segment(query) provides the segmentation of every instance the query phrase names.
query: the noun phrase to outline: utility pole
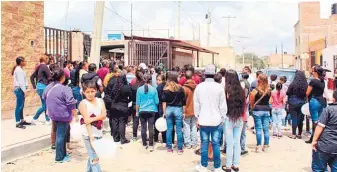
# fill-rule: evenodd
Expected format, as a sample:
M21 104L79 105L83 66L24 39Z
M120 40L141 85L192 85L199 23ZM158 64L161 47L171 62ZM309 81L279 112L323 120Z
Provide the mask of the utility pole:
M177 25L177 39L180 39L180 13L181 3L182 2L178 1L178 9L177 22L178 22Z
M281 43L281 49L282 53L281 57L282 61L282 68L284 68L283 53L284 55L283 48L283 43Z
M101 40L102 34L102 29L104 10L104 1L96 1L95 13L94 20L93 35L92 40L90 57L88 61L91 63L95 63L98 67L99 64L100 58Z
M230 20L231 18L235 18L237 17L233 16L227 15L229 16L225 16L221 18L227 18L228 20L228 41L227 44L228 42L228 47L230 47Z
M253 71L254 63L254 56L252 52L251 54L251 58L252 60L251 64L251 68Z
M206 19L208 20L207 23L207 46L210 46L210 33L211 35L210 31L211 19L210 4L209 3L208 13L206 15Z
M195 40L195 28L194 24L192 24L193 36L193 40Z
M200 40L200 24L199 22L198 28L199 38L199 42Z

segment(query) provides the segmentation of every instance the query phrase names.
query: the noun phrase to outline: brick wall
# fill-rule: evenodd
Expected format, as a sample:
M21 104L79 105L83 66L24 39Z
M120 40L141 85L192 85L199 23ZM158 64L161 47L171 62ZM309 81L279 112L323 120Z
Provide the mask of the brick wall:
M29 84L29 88L28 94L26 97L25 106L35 106L40 104L39 98L32 88L29 78L33 71L35 65L40 57L44 52L44 2L11 2L7 2L1 2L1 14L2 18L1 25L1 61L2 65L1 72L2 78L1 91L2 95L1 106L1 111L5 111L14 109L16 104L16 99L13 90L13 78L11 74L12 67L15 65L15 60L17 56L22 56L26 58L27 64L24 70L27 75L27 80ZM2 116L2 119L7 118L13 118L13 114L10 116ZM34 46L30 47L30 41L34 41Z

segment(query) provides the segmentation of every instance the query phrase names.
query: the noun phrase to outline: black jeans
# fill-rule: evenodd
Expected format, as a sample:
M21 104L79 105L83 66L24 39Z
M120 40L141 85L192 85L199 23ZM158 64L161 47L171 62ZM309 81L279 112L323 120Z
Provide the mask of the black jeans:
M303 104L289 104L289 111L291 115L292 123L292 134L295 135L296 135L296 130L298 127L298 135L301 135L302 133L303 128L304 114L302 114L301 109L301 108Z
M125 136L126 125L127 123L128 117L128 113L120 111L112 110L110 110L111 114L110 119L109 117L109 122L111 130L111 134L115 142L121 142L122 144L127 140Z
M135 114L131 114L133 115L133 137L136 138L137 138L137 134L139 123L139 116L138 118Z
M140 111L139 116L141 123L141 134L142 138L143 146L147 146L147 129L148 127L149 133L149 146L153 146L154 138L154 126L155 116L155 112L141 112Z

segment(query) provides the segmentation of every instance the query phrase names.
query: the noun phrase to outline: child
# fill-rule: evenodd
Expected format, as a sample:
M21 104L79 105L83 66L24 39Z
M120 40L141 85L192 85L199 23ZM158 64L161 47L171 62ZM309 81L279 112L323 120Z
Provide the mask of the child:
M281 83L277 83L276 86L276 90L273 91L271 96L272 112L273 130L273 136L282 137L281 129L282 119L282 114L286 112L284 111L285 99L285 94L282 90L282 85Z
M333 103L324 109L321 115L318 120L318 124L315 130L313 139L312 144L312 171L327 171L327 166L329 165L332 171L337 171L337 157L336 159L337 153L337 140L336 142L337 134L337 102L336 104L337 98L337 91L334 91L333 96Z
M86 97L79 105L79 110L83 118L80 120L83 127L83 135L84 141L89 157L87 165L87 172L99 172L101 171L100 167L98 163L99 159L92 145L93 141L103 138L103 121L106 117L106 109L104 104L103 99L95 97L97 90L96 83L90 80L89 80L82 83L83 93Z

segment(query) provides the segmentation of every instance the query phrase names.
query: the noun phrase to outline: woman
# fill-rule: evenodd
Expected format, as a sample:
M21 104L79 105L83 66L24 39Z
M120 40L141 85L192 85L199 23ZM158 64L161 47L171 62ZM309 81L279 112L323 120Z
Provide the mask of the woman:
M231 171L232 168L235 171L239 171L239 164L241 149L240 145L240 141L241 133L243 125L243 117L247 117L245 114L246 100L245 93L240 83L237 72L233 70L228 70L225 75L225 89L226 93L228 110L227 117L225 121L225 129L226 135L225 133L226 141L226 156L227 154L226 162L226 166L222 167L224 171Z
M312 134L310 138L306 143L311 144L314 134L318 120L322 112L324 107L326 107L326 101L323 96L325 86L324 77L324 70L321 66L317 65L314 65L312 69L312 74L314 78L310 80L310 82L308 88L306 92L306 95L309 101L309 109L311 117L313 127L312 130Z
M25 97L27 93L27 86L26 75L23 69L23 68L26 64L25 58L20 56L16 58L16 65L13 67L12 74L14 77L14 93L16 97L15 119L16 121L16 128L24 129L27 128L23 125L29 125L31 124L25 121L24 120L23 111L24 107Z
M111 99L110 114L112 130L111 132L115 142L119 142L122 144L126 144L130 142L130 141L126 139L125 134L126 125L128 120L129 112L128 104L131 102L132 98L132 94L131 89L127 82L126 75L122 75L115 79L117 80L116 81L114 85L109 82L108 86L112 91L110 95Z
M53 77L54 82L53 82L47 86L42 96L43 99L45 99L48 105L47 110L50 117L56 127L56 156L55 161L61 163L70 161L70 157L67 153L66 147L67 133L69 128L69 124L72 120L73 114L78 121L76 107L76 101L73 96L71 88L63 85L66 79L63 69L55 69L53 72Z
M149 148L150 152L153 152L154 150L153 144L154 140L153 138L154 134L154 129L155 115L158 111L158 106L159 102L157 90L152 85L151 87L152 80L152 76L149 74L145 74L144 77L145 84L143 86L139 87L137 91L136 102L136 116L140 117L141 125L141 131L143 147L146 149ZM148 126L149 134L149 146L148 148L147 141L147 136L146 131L147 133L147 128Z
M162 96L163 102L163 112L166 117L167 125L167 130L166 134L167 142L167 148L169 153L173 153L172 146L172 138L173 122L175 123L178 143L178 153L180 156L183 152L183 135L182 131L183 121L184 116L183 115L183 108L184 110L186 104L186 100L184 90L179 84L178 86L178 73L176 72L169 72L168 74L166 86L164 87L163 98Z
M131 85L132 97L132 106L131 113L133 117L133 136L133 141L137 141L137 134L139 123L139 118L136 114L136 96L138 88L144 85L144 76L145 70L144 70L141 68L139 68L136 72L136 81Z
M79 75L80 75L79 73L80 71L83 67L83 63L81 61L77 66L75 62L74 64L74 68L71 72L70 75L70 79L71 81L70 86L72 89L73 95L74 97L77 101L76 108L78 108L79 104L83 98L81 94L81 90L79 84Z
M270 109L269 101L271 96L271 92L270 88L268 84L268 79L266 75L262 74L261 73L258 77L257 82L257 88L254 89L250 94L250 104L251 108L253 111L253 116L254 120L255 128L257 142L256 153L260 152L261 148L262 148L262 151L266 151L269 147L269 131L270 113L271 107ZM262 129L263 131L264 139L264 143L263 147L261 146L262 144Z
M163 102L162 98L163 90L166 84L166 79L165 75L159 74L158 74L156 78L157 86L158 97L159 97L158 113L156 114L155 121L161 117L163 116L163 111L162 102ZM159 141L158 135L159 137L159 131L155 128L154 141L157 142ZM161 132L162 140L163 143L166 143L166 130L165 132ZM174 137L174 132L172 137L173 139Z
M288 98L289 112L291 116L292 122L292 135L288 137L295 139L297 138L300 139L302 138L302 134L304 115L302 114L301 107L305 104L306 96L306 92L308 85L305 75L303 71L296 71L295 76L293 81L289 86L286 94L287 94ZM297 128L298 130L298 134L296 134L297 132Z
M42 99L42 96L44 91L49 83L51 79L51 72L48 66L47 65L48 61L48 57L46 56L44 56L40 58L40 64L30 78L32 84L34 89L36 89L41 101L42 105L37 111L34 117L33 116L32 124L34 125L36 124L39 117L46 109L46 103L44 99ZM45 114L45 118L47 123L51 122L47 114ZM37 83L35 86L35 81L37 81Z

